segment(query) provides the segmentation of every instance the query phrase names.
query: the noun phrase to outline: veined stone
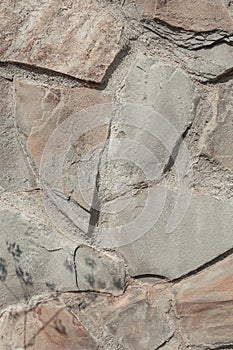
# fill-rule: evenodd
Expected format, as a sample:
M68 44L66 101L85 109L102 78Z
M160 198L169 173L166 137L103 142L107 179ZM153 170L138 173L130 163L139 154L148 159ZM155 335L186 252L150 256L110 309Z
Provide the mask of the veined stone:
M233 339L232 330L233 322L232 318L233 306L233 283L232 278L233 260L232 255L222 261L216 263L195 276L187 278L174 286L173 291L175 298L175 303L176 311L181 323L183 329L188 339L188 341L195 349L200 347L217 348L225 347L230 349L230 344L233 348Z

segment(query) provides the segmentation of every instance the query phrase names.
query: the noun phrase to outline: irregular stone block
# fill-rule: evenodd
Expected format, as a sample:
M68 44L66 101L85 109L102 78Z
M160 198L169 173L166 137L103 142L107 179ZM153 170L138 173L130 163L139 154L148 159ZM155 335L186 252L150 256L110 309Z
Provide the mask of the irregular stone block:
M61 0L57 1L51 0L38 6L37 2L30 1L30 3L23 1L15 3L13 7L10 0L4 0L1 7L0 18L0 30L1 34L0 41L4 43L1 49L0 60L16 62L49 69L73 76L77 78L100 83L103 79L107 70L116 57L120 50L120 41L122 26L120 20L114 18L110 13L105 11L99 3L95 0L89 0L69 1L65 3Z
M0 109L0 116L1 120L0 127L0 152L1 158L0 181L0 191L17 191L34 187L37 185L33 174L29 166L27 158L24 154L22 147L18 140L18 136L15 128L13 114L14 114L13 97L13 92L12 83L4 79L0 78L0 90L1 94Z
M232 45L224 44L214 46L209 48L205 48L191 52L183 59L184 64L186 65L188 70L196 75L198 80L202 81L215 80L225 74L229 72L233 67L233 50Z
M136 0L136 3L143 4L143 13L146 18L162 21L174 27L200 32L203 31L211 31L220 29L228 31L233 31L233 20L226 8L220 1L202 0L195 1L189 0L151 0Z
M104 252L85 246L81 246L76 250L75 259L76 268L77 274L77 283L80 290L95 291L101 291L108 292L114 295L118 295L123 293L126 283L125 279L126 277L124 262L117 256L110 252Z
M47 349L54 350L96 350L100 348L94 339L72 314L68 312L62 303L55 301L49 301L47 302L41 303L33 307L29 307L17 306L5 311L1 317L0 324L1 349L11 349L13 350L29 348L33 350L43 350Z
M122 350L128 349L143 350L153 350L158 348L172 337L173 331L169 317L160 306L154 304L148 297L148 288L145 286L133 285L128 287L124 294L115 298L105 295L93 295L87 294L79 295L71 293L65 293L61 296L62 300L74 313L87 330L91 330L94 335L99 341L100 345L109 350L113 350L117 349ZM162 298L167 299L166 294Z
M177 192L166 189L166 202L162 201L158 191L154 196L154 201L148 205L144 198L148 194L139 194L133 197L131 207L131 212L123 211L121 215L123 221L122 225L124 229L125 221L130 224L124 232L125 237L121 238L121 232L119 229L119 239L123 242L127 239L129 243L117 249L125 258L130 269L129 272L132 276L147 274L164 276L171 279L177 278L190 272L205 264L233 247L232 240L232 227L233 217L232 202L228 201L220 201L208 195L193 192L190 203ZM147 214L146 219L138 219L137 224L132 225L137 215L136 208L141 205L145 209ZM171 233L167 232L167 227L168 223L174 225L174 229ZM183 198L179 204L179 210L176 206L176 200ZM173 216L175 207L177 211L178 216ZM112 226L116 228L116 222L113 221ZM113 238L109 234L109 242ZM183 211L185 207L188 212ZM111 220L108 225L111 227ZM160 216L157 214L161 212Z
M173 291L175 298L175 303L176 311L189 343L195 348L230 348L230 344L233 348L233 337L232 332L233 322L232 318L233 306L233 283L232 279L233 257L231 256L221 261L214 264L198 274L192 277L187 278L174 286Z
M17 125L25 136L28 148L35 162L39 166L44 147L50 136L57 126L71 115L96 104L106 103L110 98L99 91L82 87L70 89L65 87L55 88L34 84L17 78L14 80L15 108L15 116ZM81 147L84 147L84 141Z
M56 232L52 227L39 222L29 214L2 205L0 212L1 233L0 264L0 277L1 281L0 290L0 306L1 308L9 304L13 304L19 301L28 300L31 296L46 292L65 290L77 290L76 286L75 273L73 263L73 253L74 249L71 242L65 239L61 234ZM31 206L30 201L27 206Z

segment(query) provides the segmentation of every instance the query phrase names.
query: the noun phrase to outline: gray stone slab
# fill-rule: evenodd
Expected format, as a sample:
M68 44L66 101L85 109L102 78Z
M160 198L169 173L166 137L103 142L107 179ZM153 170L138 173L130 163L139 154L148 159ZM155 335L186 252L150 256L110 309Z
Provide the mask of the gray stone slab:
M19 142L14 122L13 85L8 81L0 78L0 116L0 155L1 159L0 176L0 191L17 191L30 188L36 186L36 181L32 172L29 166L27 158L23 152L21 144Z
M183 205L180 209L180 215L185 206L188 209L182 221L177 225L176 220L172 215L175 203L178 197L178 193L170 190L166 194L166 202L164 206L161 200L162 213L156 223L152 222L158 211L158 203L147 208L148 215L147 221L143 221L141 226L132 226L131 231L124 230L132 242L116 249L126 258L132 276L147 274L160 275L172 279L177 278L190 272L205 264L233 247L232 230L233 215L232 202L228 201L224 202L216 199L206 194L197 193L193 192L190 203L184 198ZM133 221L135 217L135 212L132 204L131 214L126 213L125 221L127 218L129 223ZM172 219L174 224L174 232L167 233L168 224ZM140 194L134 200L136 209L143 201ZM144 234L139 239L135 240L140 231L143 233L143 224L145 228ZM124 212L120 215L124 216Z

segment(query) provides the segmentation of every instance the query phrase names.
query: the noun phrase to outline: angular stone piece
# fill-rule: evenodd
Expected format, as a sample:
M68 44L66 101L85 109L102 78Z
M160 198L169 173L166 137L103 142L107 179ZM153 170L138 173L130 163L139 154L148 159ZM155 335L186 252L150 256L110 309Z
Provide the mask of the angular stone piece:
M3 42L0 53L0 60L5 61L11 61L44 68L56 71L82 79L99 83L102 81L107 70L119 52L120 48L119 44L122 30L122 24L109 13L104 10L97 0L59 1L51 0L44 3L38 7L38 3L32 1L29 3L25 1L17 2L12 6L11 0L4 0L1 7L0 18L0 41Z
M147 220L140 226L135 226L127 229L126 233L132 242L116 249L125 257L126 262L129 267L129 273L134 276L146 274L159 275L172 279L177 278L190 272L205 264L233 247L232 238L232 227L233 217L232 202L228 201L220 201L208 195L194 192L192 194L190 204L186 197L183 199L178 197L179 193L165 188L166 192L166 203L160 200L156 202L156 196L150 206L146 205ZM135 210L132 205L131 213L124 212L120 215L131 224L137 214L136 208L141 204L144 208L146 202L143 199L142 195L139 194L133 198ZM154 224L153 219L159 209L159 202L160 202L162 213L157 221ZM179 208L176 208L178 217L172 217L175 203L179 199ZM167 226L169 222L174 225L174 229L171 233L167 232ZM181 215L182 220L177 227L176 220ZM141 237L135 241L137 234L142 230Z
M150 307L146 301L139 301L139 302L129 306L124 310L120 311L115 320L112 320L108 327L113 335L118 339L122 341L120 342L127 348L132 348L136 350L152 350L160 346L168 336L170 332L169 325L165 323L165 320L158 309ZM140 329L143 330L140 337L138 333L139 328L138 325L140 325Z
M109 97L105 96L100 91L81 87L71 89L62 87L58 88L47 87L35 84L16 78L14 82L15 104L15 116L17 125L25 136L28 148L35 162L39 166L41 158L45 145L55 128L72 114L97 104L105 103L109 101Z
M2 204L0 212L1 237L0 260L0 278L2 282L0 286L0 306L1 308L19 301L28 300L31 296L47 292L63 290L77 290L73 260L73 253L74 249L72 243L64 238L61 234L55 231L52 227L38 221L38 219L33 217L32 203L28 200L28 206L31 207L28 213L20 211Z
M0 192L5 191L17 191L30 188L36 186L36 181L30 168L26 157L23 152L22 147L19 142L14 123L13 114L13 90L12 83L0 78L0 99L1 97L0 106L0 116L1 120L0 125L0 156L1 160L0 177Z
M33 350L43 350L47 349L54 350L95 350L99 349L98 345L91 335L87 331L77 320L73 315L67 311L65 307L62 303L55 301L48 301L50 302L40 304L28 309L18 306L4 312L0 319L0 324L1 350L13 349L12 350L29 348Z
M188 70L196 75L198 80L202 81L215 80L225 74L231 71L233 67L233 50L232 45L228 45L227 43L222 43L224 44L214 46L209 48L205 48L191 52L183 59L184 64L186 65Z
M223 85L219 85L218 97L217 106L217 110L215 114L209 124L204 131L206 136L205 137L203 148L203 151L213 158L218 162L222 164L227 168L233 171L233 142L232 144L233 136L233 117L232 119L233 111L233 83L228 83Z
M221 261L216 263L195 276L187 278L174 286L173 291L175 298L175 305L177 314L180 320L181 324L190 344L196 348L215 348L230 348L230 344L233 348L233 337L232 333L233 321L232 315L233 309L233 282L232 277L233 261L233 257L231 256Z
M123 261L111 252L107 252L99 251L86 246L82 246L77 249L75 257L75 261L77 274L77 280L78 286L80 290L88 290L108 292L114 295L122 294L125 287L125 276L126 278L124 263Z
M226 8L220 1L202 0L195 1L189 0L143 0L135 0L139 5L143 2L143 12L146 18L151 19L159 20L175 27L198 32L205 31L210 31L222 29L222 30L231 31L233 30L233 20Z
M97 338L104 349L113 350L117 349L122 350L128 349L143 350L152 350L156 349L171 338L173 332L169 317L160 305L156 305L148 297L148 287L136 285L128 288L124 294L115 298L105 295L78 294L70 293L64 293L61 297L63 301L72 311L77 317L87 330L91 330L93 335ZM164 294L163 299L168 298Z

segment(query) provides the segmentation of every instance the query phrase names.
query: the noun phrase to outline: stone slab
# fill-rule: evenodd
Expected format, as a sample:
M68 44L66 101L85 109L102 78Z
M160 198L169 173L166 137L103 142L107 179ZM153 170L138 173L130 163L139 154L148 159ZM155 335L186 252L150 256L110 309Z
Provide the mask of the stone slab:
M190 272L209 262L233 247L232 234L232 228L233 214L231 201L220 201L206 194L193 192L190 203L185 196L178 197L180 193L166 189L166 202L160 201L159 192L154 194L159 198L155 197L150 206L146 205L145 194L139 194L134 197L130 212L124 211L121 213L122 221L131 224L123 232L131 242L117 249L125 258L130 270L130 274L134 276L146 274L163 276L172 279L177 278ZM147 220L141 219L136 210L140 205L146 208ZM167 231L168 225L174 224L174 230L171 232ZM162 213L157 221L153 221L160 209ZM182 201L179 203L179 210L175 205L178 198ZM138 214L138 220L135 225L131 225L134 221ZM178 215L173 216L174 208L176 208ZM117 224L113 220L112 227ZM121 238L123 243L126 239ZM159 202L162 207L159 209ZM143 221L144 224L139 225ZM111 242L111 235L109 239Z
M25 1L17 2L12 6L11 0L4 0L1 7L0 18L1 25L0 30L1 34L0 41L4 43L0 52L0 60L20 63L52 70L84 80L100 83L103 79L107 70L116 57L120 50L120 42L122 27L121 22L103 8L97 0L75 1L57 1L53 0L41 3L39 7L36 1L30 1L29 3Z
M232 312L233 308L233 285L232 278L233 258L230 256L216 263L195 276L187 278L174 286L173 291L175 298L175 303L176 311L189 343L195 348L230 348L233 344L232 328L233 326Z
M78 349L83 350L96 350L100 348L94 339L88 332L77 320L72 314L68 312L63 304L57 301L50 300L32 307L20 306L14 307L4 312L1 317L0 322L1 349L6 350L11 349L16 350L29 348L33 350L43 350L47 349L54 350L74 350Z
M171 26L184 29L198 32L205 31L221 30L232 31L233 27L233 20L226 8L220 1L202 0L195 1L189 0L171 0L167 1L161 0L136 0L137 5L143 4L143 13L146 18L162 21Z

